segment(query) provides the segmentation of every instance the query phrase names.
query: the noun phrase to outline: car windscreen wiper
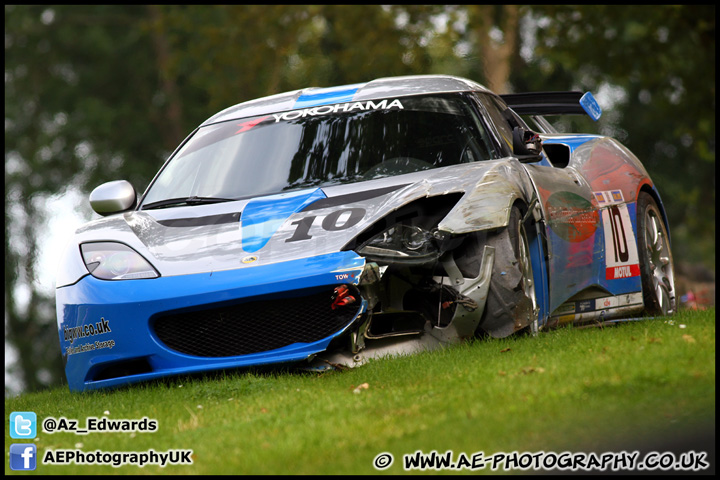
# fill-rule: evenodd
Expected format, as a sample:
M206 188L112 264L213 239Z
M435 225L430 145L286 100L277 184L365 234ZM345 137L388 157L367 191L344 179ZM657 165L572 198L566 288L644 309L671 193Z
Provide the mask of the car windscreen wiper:
M236 199L212 197L205 197L192 196L188 197L184 197L161 200L141 206L143 210L188 205L194 205L218 203L233 201Z

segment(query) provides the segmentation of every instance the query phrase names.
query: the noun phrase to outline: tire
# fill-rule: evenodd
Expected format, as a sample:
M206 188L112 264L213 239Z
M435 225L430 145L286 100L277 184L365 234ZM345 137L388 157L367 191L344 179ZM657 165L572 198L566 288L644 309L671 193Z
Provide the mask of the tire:
M652 196L645 192L640 192L637 202L638 248L644 305L646 314L653 315L670 315L676 312L676 295L674 281L674 269L669 236L660 211Z
M488 296L478 332L488 334L496 338L506 337L520 330L529 329L534 335L538 328L538 312L529 245L527 234L522 222L523 216L521 210L513 205L508 226L493 234L488 235L487 243L495 248L495 258Z

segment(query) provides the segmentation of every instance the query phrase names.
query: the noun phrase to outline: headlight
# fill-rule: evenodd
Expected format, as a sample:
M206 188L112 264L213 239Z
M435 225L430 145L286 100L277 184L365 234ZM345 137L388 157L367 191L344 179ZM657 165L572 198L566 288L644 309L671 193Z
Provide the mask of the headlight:
M123 244L112 242L99 242L95 243L85 243L80 246L84 262L89 272L97 278L107 280L142 279L159 277L157 271L138 253L131 248Z
M419 227L398 224L388 228L359 247L357 253L373 261L418 264L429 262L437 259L439 255L436 241L438 233L434 233Z

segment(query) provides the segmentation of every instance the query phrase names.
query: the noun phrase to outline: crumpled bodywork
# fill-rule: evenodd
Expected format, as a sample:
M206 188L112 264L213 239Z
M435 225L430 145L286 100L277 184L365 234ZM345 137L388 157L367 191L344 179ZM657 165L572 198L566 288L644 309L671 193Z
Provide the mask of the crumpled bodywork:
M79 306L59 312L62 350L67 369L72 369L76 360L81 362L79 369L86 370L85 353L91 351L98 366L88 369L81 384L71 385L73 389L96 388L162 376L178 371L191 371L187 365L170 371L164 367L176 361L164 360L166 340L153 337L141 342L114 317L146 317L152 325L158 311L194 309L199 304L222 304L224 299L242 300L245 296L274 298L297 288L326 286L329 306L333 286L348 282L359 286L363 292L356 305L362 305L347 330L352 332L354 347L339 350L350 357L343 363L336 357L330 362L354 365L373 354L431 347L473 336L481 319L495 253L492 247L486 247L481 256L481 267L467 279L462 277L450 256L427 266L421 276L398 267L368 263L351 250L342 251L345 245L390 212L395 211L419 201L456 195L457 201L438 225L438 230L454 236L505 226L510 206L516 201L531 202L533 188L519 163L499 162L478 163L462 170L456 167L367 182L362 199L344 185L296 195L297 207L287 211L281 222L255 222L254 236L268 238L262 247L250 252L243 248L245 215L254 200L209 206L147 212L137 211L100 219L77 230L75 245L88 241L111 240L130 245L144 257L150 259L163 278L110 283L89 276L65 281L73 288L58 288L58 305L80 304L83 296L104 296L98 304ZM85 329L92 319L109 321L109 332L97 335L101 338L112 337L113 348L78 350L78 339L67 333ZM428 314L429 304L422 313L406 310L401 301L407 295L421 297L430 292L436 293L447 303L453 295L463 300L442 312L442 320ZM264 358L248 355L242 362L207 359L197 369L258 364ZM273 356L272 361L292 361L325 350L327 342L308 350ZM138 373L114 377L115 358L126 358L120 366L138 368ZM443 276L447 284L452 280L443 265L451 265L450 271L463 285L446 285L444 294L439 291ZM230 278L242 279L247 288L229 288ZM338 216L336 212L361 212L357 220ZM403 275L429 285L413 289ZM328 236L327 219L336 217L332 228L341 227ZM295 277L298 287L289 287L282 279ZM524 181L514 184L504 179L514 174ZM381 299L386 307L373 315L372 310ZM394 331L398 327L383 323L405 324L406 330ZM309 225L300 238L297 225ZM89 349L95 345L94 341L80 344ZM344 260L326 264L323 258ZM103 293L111 283L113 294ZM323 266L312 276L316 264Z

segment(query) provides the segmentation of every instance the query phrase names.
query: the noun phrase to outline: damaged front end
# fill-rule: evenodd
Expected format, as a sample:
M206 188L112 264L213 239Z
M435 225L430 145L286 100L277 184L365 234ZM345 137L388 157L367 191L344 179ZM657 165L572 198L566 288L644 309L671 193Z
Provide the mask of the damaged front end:
M516 260L506 226L485 230L454 233L439 227L464 196L461 192L444 195L417 200L389 214L366 230L342 250L352 250L365 258L366 263L357 283L357 291L367 303L366 312L349 334L349 342L331 348L313 360L312 368L321 370L339 366L350 367L360 365L372 358L413 353L467 340L479 334L502 337L531 326L538 313L534 299L525 298L521 306L508 305L513 320L509 323L507 317L495 318L485 313L494 273L514 280L522 288L523 267ZM532 215L525 215L523 221L532 222ZM496 295L503 293L495 285ZM505 297L504 302L511 303L513 299Z

